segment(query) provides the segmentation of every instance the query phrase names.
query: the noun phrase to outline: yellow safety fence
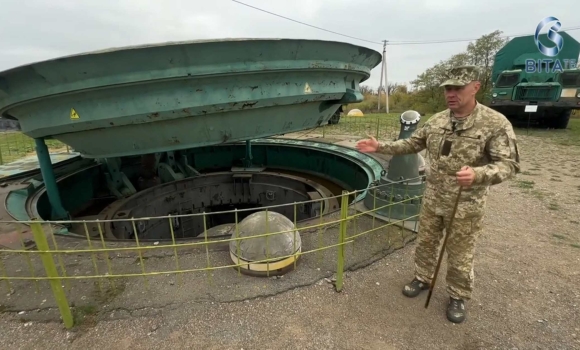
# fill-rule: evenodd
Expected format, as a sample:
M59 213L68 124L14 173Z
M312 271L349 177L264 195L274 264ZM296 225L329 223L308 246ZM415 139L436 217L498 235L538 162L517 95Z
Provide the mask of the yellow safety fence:
M234 229L225 236L210 236L209 223L212 215L219 215L227 212L132 218L128 220L39 221L21 222L1 221L0 225L22 225L20 238L21 248L0 250L0 277L8 292L7 297L26 298L28 305L34 300L30 293L40 294L43 302L47 301L39 286L44 281L48 282L64 324L68 328L75 326L72 298L77 298L79 289L73 289L72 282L82 283L85 287L94 280L94 292L117 295L123 291L120 280L144 281L143 285L134 283L127 300L139 299L147 303L155 303L156 296L168 294L164 285L151 284L151 279L158 277L176 276L180 285L187 282L192 294L203 281L198 274L203 273L209 283L219 283L220 291L230 288L235 275L241 276L250 264L265 269L266 276L279 274L277 270L284 261L298 271L305 270L316 272L314 266L335 266L333 283L337 292L343 289L346 263L356 261L361 264L361 259L401 248L415 236L417 213L390 221L383 219L393 210L411 204L420 206L421 195L406 195L409 184L423 178L396 183L404 192L392 185L367 188L367 196L372 194L374 210L365 208L361 202L354 203L353 199L364 191L345 191L335 197L290 204L294 213L293 225L298 231L267 232L268 222L266 218L266 232L254 232L248 237L239 232L239 220L249 209L229 211L235 219ZM240 256L240 243L246 239L265 239L266 257L259 261L234 261L229 248L230 242L235 242L236 255ZM289 232L300 235L302 246L283 256L267 250L274 236ZM316 212L316 217L301 221L296 219L307 205L319 204L324 208L331 198L341 205L328 213ZM192 218L203 219L203 232L195 238L183 238L179 227ZM130 223L129 240L117 240L107 236L107 225L118 225ZM150 226L163 224L167 240L148 239L142 229L147 222ZM264 284L272 279L247 276L238 283L240 290L259 279ZM77 236L54 234L63 225L67 225ZM267 214L280 210L284 205L259 208ZM287 283L298 277L292 267L285 277ZM27 242L23 231L31 230L33 242ZM154 293L152 299L145 299L143 293L150 288ZM392 202L378 202L377 198L393 198ZM384 216L376 216L378 210ZM189 276L186 281L183 275Z

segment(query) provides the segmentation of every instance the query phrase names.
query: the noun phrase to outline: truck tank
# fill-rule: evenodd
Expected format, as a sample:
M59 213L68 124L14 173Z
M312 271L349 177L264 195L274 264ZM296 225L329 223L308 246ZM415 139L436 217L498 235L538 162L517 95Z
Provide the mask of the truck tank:
M565 32L561 32L564 42L562 49L555 57L549 57L542 54L537 47L533 35L514 38L496 53L491 79L493 83L491 94L491 100L488 106L502 113L513 123L529 120L542 126L559 129L565 129L568 124L572 110L580 109L580 70L576 68L580 52L580 43ZM531 72L526 69L526 61L531 59L536 62L536 68ZM525 111L526 105L537 105L537 111L531 114ZM550 42L544 34L539 36L539 40L544 43ZM551 63L547 65L542 60L550 59Z

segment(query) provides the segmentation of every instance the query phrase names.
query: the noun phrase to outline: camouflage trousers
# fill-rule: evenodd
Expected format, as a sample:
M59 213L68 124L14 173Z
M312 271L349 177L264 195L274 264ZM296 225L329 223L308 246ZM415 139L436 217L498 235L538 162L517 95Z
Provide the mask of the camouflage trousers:
M451 297L467 300L471 298L474 282L474 275L473 271L475 243L482 231L483 215L478 217L462 218L456 217L453 222L453 226L446 245L447 261L447 273L446 277L447 291ZM415 274L418 279L426 283L431 283L435 271L443 236L443 230L448 225L450 217L445 217L437 215L430 209L423 207L421 211L419 222L419 230L415 252ZM439 275L443 272L440 268ZM442 260L442 269L444 265Z

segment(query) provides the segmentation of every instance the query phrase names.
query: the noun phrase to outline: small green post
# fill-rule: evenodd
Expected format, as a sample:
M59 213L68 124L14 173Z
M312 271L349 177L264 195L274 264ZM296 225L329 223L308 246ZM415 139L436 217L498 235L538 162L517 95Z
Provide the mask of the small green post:
M48 197L52 210L52 219L57 220L64 220L68 219L68 214L62 205L62 204L55 177L49 152L45 142L44 138L35 138L35 146L42 176Z
M41 252L40 256L48 277L51 278L49 281L56 301L66 328L70 329L74 324L73 317L63 288L58 274L57 269L51 254L50 251L49 245L40 223L36 222L30 225L37 248Z
M344 263L345 246L344 246L346 234L347 221L348 217L348 191L342 191L341 204L341 212L340 216L341 220L339 228L339 240L337 266L337 271L335 287L337 292L341 292L343 285Z

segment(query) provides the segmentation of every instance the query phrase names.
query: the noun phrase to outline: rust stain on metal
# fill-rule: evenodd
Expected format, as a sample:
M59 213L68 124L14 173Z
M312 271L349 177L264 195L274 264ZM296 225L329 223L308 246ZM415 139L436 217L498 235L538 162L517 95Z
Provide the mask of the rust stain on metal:
M222 143L225 143L229 141L232 137L232 135L231 131L221 131L222 135Z
M245 107L250 107L250 108L257 104L259 102L257 101L255 102L251 102L251 103L249 102L245 103L242 105L242 109L247 108Z

